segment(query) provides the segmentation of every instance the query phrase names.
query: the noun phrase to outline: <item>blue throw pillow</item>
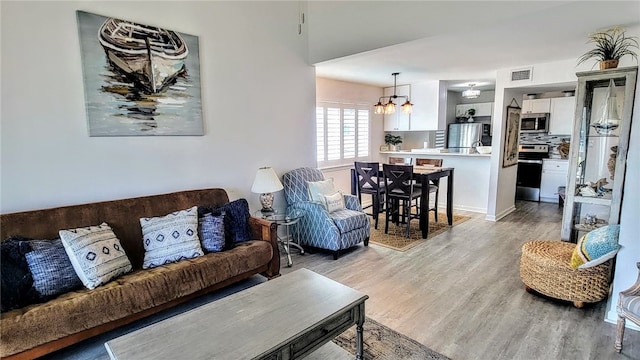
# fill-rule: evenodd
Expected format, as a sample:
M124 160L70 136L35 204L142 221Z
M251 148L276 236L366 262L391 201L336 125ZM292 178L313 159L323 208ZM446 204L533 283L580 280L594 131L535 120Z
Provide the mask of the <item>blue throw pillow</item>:
M253 239L249 225L250 212L248 203L246 199L242 198L217 207L213 206L201 206L197 209L200 216L206 213L212 213L213 216L218 216L224 212L225 213L224 224L224 228L226 243L226 249L229 249L233 247L235 243L247 241Z
M620 225L607 225L591 231L581 237L578 241L572 255L570 264L573 269L593 267L601 264L614 257L617 253L620 247L618 244Z
M225 249L224 212L218 216L215 216L211 213L207 213L199 217L199 235L203 250L207 252L219 252Z
M26 238L18 237L12 237L0 243L0 283L1 307L0 312L5 312L14 309L23 307L40 301L39 295L33 288L33 279L31 274L24 254L31 249Z
M53 240L36 240L30 241L31 251L25 254L26 259L33 278L33 286L35 290L45 298L57 295L82 287L82 283L80 279L77 275L60 239Z

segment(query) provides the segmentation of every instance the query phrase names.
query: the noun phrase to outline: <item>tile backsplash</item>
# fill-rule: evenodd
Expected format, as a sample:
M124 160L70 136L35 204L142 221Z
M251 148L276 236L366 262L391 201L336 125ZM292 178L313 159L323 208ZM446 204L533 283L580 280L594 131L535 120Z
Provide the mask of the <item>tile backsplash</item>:
M561 143L563 139L569 143L571 139L571 135L548 135L548 133L520 133L520 144L545 144L549 145L549 158L561 158L557 148Z

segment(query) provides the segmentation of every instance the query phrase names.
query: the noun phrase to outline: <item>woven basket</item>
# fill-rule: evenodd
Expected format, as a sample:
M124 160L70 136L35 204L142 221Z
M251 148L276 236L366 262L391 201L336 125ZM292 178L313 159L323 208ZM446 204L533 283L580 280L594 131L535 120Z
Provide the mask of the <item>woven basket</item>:
M575 244L558 241L531 241L523 244L520 267L520 277L526 286L544 295L554 298L573 302L577 307L581 307L583 303L589 303L601 301L608 296L609 291L611 260L591 268L579 269L571 269L570 260Z

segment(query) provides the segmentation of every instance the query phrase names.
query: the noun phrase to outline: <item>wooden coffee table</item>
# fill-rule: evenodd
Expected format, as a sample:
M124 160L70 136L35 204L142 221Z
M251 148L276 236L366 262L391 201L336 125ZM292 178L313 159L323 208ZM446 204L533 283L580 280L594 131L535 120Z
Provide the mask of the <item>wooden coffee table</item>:
M356 359L362 359L363 342L362 333L365 316L364 305L367 295L306 269L301 269L274 279L125 335L107 342L105 346L112 359L294 359L312 355L311 358L325 358L335 359L341 351L346 358L353 357L329 341L353 325L357 325L357 350Z

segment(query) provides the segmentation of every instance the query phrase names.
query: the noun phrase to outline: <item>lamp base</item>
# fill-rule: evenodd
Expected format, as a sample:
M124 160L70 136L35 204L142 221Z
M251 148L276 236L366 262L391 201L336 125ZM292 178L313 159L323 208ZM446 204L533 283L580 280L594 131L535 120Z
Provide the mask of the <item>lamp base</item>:
M262 193L259 198L262 206L261 212L264 214L265 213L273 213L274 211L272 207L274 198L273 193Z

